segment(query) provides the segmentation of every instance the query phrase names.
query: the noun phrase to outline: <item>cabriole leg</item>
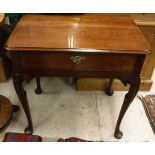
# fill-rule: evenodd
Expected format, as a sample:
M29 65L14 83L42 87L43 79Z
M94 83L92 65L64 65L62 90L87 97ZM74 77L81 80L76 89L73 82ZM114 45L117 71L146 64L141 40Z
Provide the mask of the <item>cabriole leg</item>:
M25 133L28 134L32 134L33 132L33 126L32 122L31 115L27 99L26 91L24 90L23 85L24 77L22 76L14 76L13 79L14 86L19 99L21 103L25 113L28 121L28 125L25 129Z
M120 130L120 125L124 116L124 115L126 112L129 106L134 99L139 89L140 85L140 80L141 82L140 78L135 78L137 79L131 80L133 81L129 83L130 85L130 87L128 92L125 96L123 104L121 108L119 116L117 122L114 135L116 137L114 138L121 139L123 135L123 134Z

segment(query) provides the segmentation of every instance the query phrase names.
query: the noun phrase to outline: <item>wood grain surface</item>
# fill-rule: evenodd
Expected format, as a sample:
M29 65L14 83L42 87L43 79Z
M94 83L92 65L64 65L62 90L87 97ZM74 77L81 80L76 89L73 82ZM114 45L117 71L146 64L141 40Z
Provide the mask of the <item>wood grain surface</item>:
M33 134L33 125L29 106L26 93L22 83L32 77L53 76L85 77L104 77L113 79L116 78L122 81L124 85L130 84L129 92L125 96L115 129L114 136L119 139L122 138L123 134L120 130L121 122L129 106L138 92L141 80L140 74L146 56L150 51L150 47L141 32L135 24L130 16L126 15L114 14L82 14L80 15L65 15L61 16L53 15L25 15L19 22L7 43L7 49L15 52L11 52L14 69L13 76L14 87L22 105L28 121L28 125L25 129L25 133L29 134ZM112 95L111 83L106 91L106 95Z
M131 16L134 20L137 25L142 25L145 26L143 25L148 26L155 26L155 14L153 13L142 13L144 14L140 13L133 13L129 15L131 15Z
M152 78L153 71L155 66L155 26L155 14L153 13L144 13L146 14L138 13L132 13L130 14L136 24L140 29L146 39L151 46L151 54L147 55L142 71L141 76L142 78L140 90L143 91L150 91L151 88L153 83ZM100 91L104 90L107 86L109 82L109 80L108 79L92 78L94 79L86 78L79 78L77 82L77 88L78 90L87 91L92 91L96 90ZM113 89L119 91L127 90L127 86L126 88L119 80L114 80L113 85Z
M125 14L82 14L80 15L68 15L64 16L56 15L24 15L17 25L6 45L7 50L26 50L30 51L30 49L35 51L42 50L56 51L60 49L62 51L76 51L78 48L78 51L82 51L86 52L85 48L89 53L94 51L99 50L99 52L122 53L126 52L135 54L140 53L146 54L146 52L149 53L148 49L151 50L149 45L143 36L141 32L135 25L131 17Z
M0 127L1 129L4 125L5 126L6 123L11 119L12 115L12 105L10 101L5 97L1 95L0 96Z

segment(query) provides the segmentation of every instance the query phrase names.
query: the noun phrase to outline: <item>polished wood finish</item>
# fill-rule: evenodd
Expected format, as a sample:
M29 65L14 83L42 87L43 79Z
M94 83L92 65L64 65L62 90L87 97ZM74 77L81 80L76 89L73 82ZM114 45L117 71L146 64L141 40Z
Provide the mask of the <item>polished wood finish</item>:
M116 125L114 136L118 138L120 138L124 135L123 134L120 130L119 127L120 129L120 125L123 117L125 113L129 107L129 106L134 99L139 89L141 79L139 78L141 77L138 77L130 81L130 86L129 91L125 96L123 104L121 108L120 114Z
M0 132L4 131L3 130L9 123L12 118L12 116L13 112L17 112L19 109L20 108L16 105L12 105L12 104L9 99L1 95L0 96Z
M55 15L51 16L47 15L24 15L18 24L7 42L6 47L11 53L14 67L14 75L13 79L15 88L24 110L28 121L28 126L25 130L26 133L33 133L33 128L32 121L29 107L27 99L26 92L23 87L23 81L28 79L31 77L50 76L54 76L83 77L90 77L115 78L121 80L124 85L130 84L129 91L125 98L118 120L114 134L116 138L121 138L122 134L119 129L123 117L128 108L135 96L139 88L139 84L141 79L140 76L141 71L146 55L150 53L150 47L140 31L128 15L112 14L83 14L79 15ZM37 78L37 83L40 81Z
M148 26L155 26L155 14L153 13L132 13L130 14L133 19L137 25L141 26L145 26L143 25Z
M29 127L25 128L25 133L30 134L34 133L33 132L33 128L31 116L29 107L27 99L27 95L26 92L23 87L23 81L28 79L23 76L15 75L14 74L13 80L14 86L17 93L19 99L22 105L26 115L28 122L28 126Z
M142 81L141 80L140 90L145 91L150 91L151 88L153 83L152 79L152 75L154 70L155 64L155 23L155 14L151 13L153 14L146 13L144 14L140 13L132 14L134 13L130 14L137 26L139 27L147 41L150 43L151 47L151 54L147 55L142 71L141 75ZM95 91L93 90L101 91L107 88L108 87L109 79L93 78L92 79L88 78L79 78L77 81L77 90L88 91ZM114 90L122 91L123 90L128 90L128 87L125 87L121 82L121 81L115 79L112 86Z
M76 53L63 53L59 52L55 53L50 53L50 52L42 54L43 53L28 53L22 52L22 54L19 54L20 64L22 69L25 70L37 70L52 69L75 70L79 70L99 71L103 71L128 72L132 72L134 67L134 65L138 58L138 55L118 54L102 54L102 56L101 58L101 54L95 54L79 53L81 52L74 54ZM71 57L76 56L78 56L77 55L85 58L85 60L81 60L83 61L79 64L78 65L71 60ZM123 65L125 62L125 61L128 61L129 66ZM109 62L111 62L110 64L109 66ZM39 63L42 62L44 63ZM122 66L121 68L119 67ZM35 56L35 60L34 58Z
M5 97L0 95L0 129L2 129L5 124L11 119L12 113L12 105L9 100Z
M119 15L118 14L119 18L115 17L115 15L109 14L87 14L83 15L50 16L46 15L46 19L44 15L26 15L22 17L17 26L6 45L8 48L6 49L17 50L30 50L39 51L37 50L46 51L54 51L58 50L65 51L73 51L95 52L95 54L97 49L98 52L117 53L130 53L137 54L141 53L145 54L148 49L150 48L142 34L136 26L135 28L135 24L132 19L127 15ZM128 20L124 19L128 18Z

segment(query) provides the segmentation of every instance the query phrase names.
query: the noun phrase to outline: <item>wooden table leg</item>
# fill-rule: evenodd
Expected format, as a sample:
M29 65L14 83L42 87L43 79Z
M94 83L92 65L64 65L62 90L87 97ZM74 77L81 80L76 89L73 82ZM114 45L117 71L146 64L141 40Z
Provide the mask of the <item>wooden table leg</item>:
M129 83L130 85L129 91L125 96L123 104L121 108L119 116L117 122L114 135L116 137L114 138L121 139L123 135L123 134L120 130L120 125L124 116L124 115L126 112L129 106L134 99L137 94L138 90L139 90L140 84L141 79L139 78L135 78L137 79L131 80L133 81Z
M35 90L36 95L37 94L41 94L42 92L40 81L40 77L36 77L37 88Z
M108 96L112 96L114 92L113 91L112 85L113 83L113 79L111 78L108 86L105 91L105 92Z
M14 76L13 79L15 89L19 99L21 103L25 113L28 121L28 125L25 129L25 133L28 134L32 134L33 132L33 126L32 122L31 115L27 99L26 91L24 90L23 85L24 77L22 76Z

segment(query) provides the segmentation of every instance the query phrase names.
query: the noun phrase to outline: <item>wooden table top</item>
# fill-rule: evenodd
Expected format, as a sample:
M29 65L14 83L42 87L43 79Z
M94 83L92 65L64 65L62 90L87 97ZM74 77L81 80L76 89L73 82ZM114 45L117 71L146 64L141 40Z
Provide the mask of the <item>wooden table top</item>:
M134 20L137 25L153 26L155 26L155 14L153 13L144 13L146 14L138 13L132 13L131 16Z
M136 53L146 54L150 52L150 47L149 45L143 36L141 32L135 24L132 19L129 15L121 14L95 14L61 15L32 15L28 14L23 16L17 25L6 44L6 48L11 51L20 50L24 50L31 51L29 50L39 51L37 50L46 51L86 51L92 52L95 51L115 53L125 53L123 52L129 53L138 54Z

